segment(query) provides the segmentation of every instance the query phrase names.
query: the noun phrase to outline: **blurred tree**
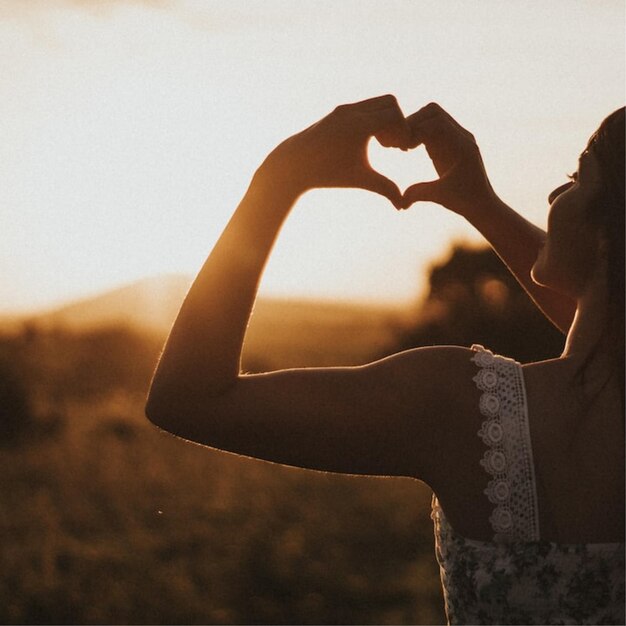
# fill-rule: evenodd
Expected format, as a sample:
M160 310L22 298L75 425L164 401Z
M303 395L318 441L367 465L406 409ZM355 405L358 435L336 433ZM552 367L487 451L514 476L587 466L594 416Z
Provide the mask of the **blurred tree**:
M0 374L3 393L24 393L40 409L61 408L66 399L89 399L120 391L134 393L145 393L163 341L162 337L138 332L126 327L102 327L79 332L61 328L41 329L26 324L21 333L0 335Z
M429 279L429 292L419 311L415 325L401 333L393 350L402 350L423 345L455 345L468 346L474 343L481 344L497 353L525 362L555 357L561 353L565 338L541 313L495 253L489 248L472 248L462 245L455 245L448 260L432 266Z
M59 352L64 354L65 360L63 378L65 388L77 397L91 397L117 390L146 393L150 380L162 343L162 338L140 333L130 328L113 326L99 328L85 332L73 334L66 333L58 338Z
M16 440L33 426L34 418L29 398L27 382L19 375L19 367L0 353L0 443L10 443Z

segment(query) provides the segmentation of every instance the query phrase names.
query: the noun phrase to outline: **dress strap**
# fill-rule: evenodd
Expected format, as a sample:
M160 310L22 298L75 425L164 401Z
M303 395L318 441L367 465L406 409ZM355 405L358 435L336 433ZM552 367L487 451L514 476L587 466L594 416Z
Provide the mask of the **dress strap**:
M514 360L499 356L479 345L472 345L475 355L471 358L480 368L473 380L482 392L479 405L481 413L485 418L478 433L488 448L480 462L491 477L484 492L495 507L489 519L494 531L494 540L505 541L539 541L538 509L534 467L525 388L521 365Z

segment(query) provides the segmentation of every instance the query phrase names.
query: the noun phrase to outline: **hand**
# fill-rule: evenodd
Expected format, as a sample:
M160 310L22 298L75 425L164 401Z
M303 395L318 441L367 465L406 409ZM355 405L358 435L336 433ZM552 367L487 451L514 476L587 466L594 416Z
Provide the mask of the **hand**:
M386 95L355 103L338 106L335 110L318 122L281 143L268 157L260 169L260 173L268 175L272 184L279 184L296 196L312 188L342 187L361 188L381 194L387 198L398 208L402 205L402 195L396 184L371 168L367 155L367 145L370 138L374 135L383 146L409 149L410 133L407 122L394 96Z
M437 180L415 184L404 190L403 207L407 208L417 201L426 201L435 202L465 217L469 217L474 210L495 199L496 195L488 179L479 150L473 135L462 127L445 111L437 103L430 103L407 118L412 137L410 149L423 143L439 176Z

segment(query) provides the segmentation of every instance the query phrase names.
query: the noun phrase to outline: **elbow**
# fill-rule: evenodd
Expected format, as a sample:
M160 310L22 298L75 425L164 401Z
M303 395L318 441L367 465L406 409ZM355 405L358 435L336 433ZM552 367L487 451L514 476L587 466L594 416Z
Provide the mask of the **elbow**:
M148 393L144 409L144 413L146 417L152 424L160 429L173 433L177 423L180 419L181 407L184 405L183 400L187 395L178 380L173 380L172 377L164 376L159 366L154 375Z
M167 393L167 386L164 386L164 379L162 371L162 363L159 362L150 384L144 410L145 417L155 426L163 430L169 431L168 425L168 421L171 421L171 393Z
M208 420L206 416L212 416L211 423L217 423L216 416L224 414L224 401L227 391L223 391L219 394L208 394L204 388L200 394L198 390L199 385L189 385L182 381L164 381L155 377L149 391L144 410L146 418L155 426L176 436L197 441L200 436L204 442Z
M201 423L206 421L201 419L201 415L214 414L216 403L209 398L200 398L188 389L172 388L153 384L148 394L144 410L145 415L149 422L160 429L181 438L196 440Z
M172 420L173 412L171 406L171 402L166 399L153 385L148 394L144 410L145 416L152 424L165 431L172 432Z
M152 394L150 394L146 402L144 410L145 417L154 425L160 428L163 428L163 416L162 409L157 402L154 401Z

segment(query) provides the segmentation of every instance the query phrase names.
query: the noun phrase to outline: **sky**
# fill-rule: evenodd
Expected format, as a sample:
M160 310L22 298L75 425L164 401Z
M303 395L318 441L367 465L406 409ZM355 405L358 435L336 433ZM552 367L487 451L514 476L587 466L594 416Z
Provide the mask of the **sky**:
M533 222L545 228L548 193L572 172L589 136L607 114L625 103L625 9L622 0L481 1L449 0L229 0L0 0L0 312L32 311L90 295L149 276L197 272L241 198L256 168L276 144L324 116L338 105L392 92L406 115L436 100L477 137L492 183L502 198ZM300 199L281 234L263 279L262 293L283 296L408 303L423 290L427 266L446 255L453 241L481 241L470 225L436 205L423 203L398 214L385 199L362 190L313 190ZM371 143L370 162L402 187L435 176L423 147L406 154Z

